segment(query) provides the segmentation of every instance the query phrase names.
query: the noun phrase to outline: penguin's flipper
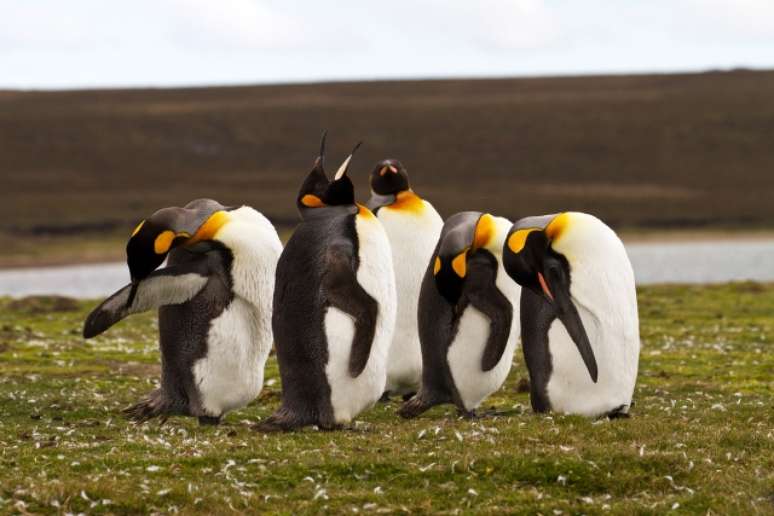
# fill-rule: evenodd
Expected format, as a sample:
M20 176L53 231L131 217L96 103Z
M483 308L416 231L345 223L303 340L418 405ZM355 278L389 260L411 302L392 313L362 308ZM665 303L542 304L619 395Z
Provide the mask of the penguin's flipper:
M481 367L484 372L490 371L499 363L506 348L511 329L513 317L513 308L510 302L497 287L495 282L496 276L496 268L483 264L479 267L475 258L470 258L468 265L468 285L475 285L475 288L466 289L465 293L471 305L484 314L490 321L490 333L482 357Z
M209 270L206 256L182 264L168 267L153 272L147 278L124 287L110 296L90 313L84 324L83 335L87 339L98 335L129 315L168 305L180 304L190 300L205 286L209 278ZM135 293L132 299L132 289L135 288ZM131 304L127 306L131 297Z
M349 364L349 373L354 379L361 374L369 359L372 343L375 335L378 312L378 304L373 297L368 294L358 282L353 265L353 250L351 246L345 245L333 245L326 251L326 272L322 281L322 287L328 304L352 316L355 321L355 332L352 343Z

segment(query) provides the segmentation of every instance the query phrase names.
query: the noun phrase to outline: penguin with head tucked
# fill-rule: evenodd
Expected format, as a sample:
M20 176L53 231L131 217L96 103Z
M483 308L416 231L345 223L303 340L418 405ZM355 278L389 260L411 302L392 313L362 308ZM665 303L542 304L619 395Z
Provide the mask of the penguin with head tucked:
M297 205L303 219L286 246L278 263L274 298L273 327L283 391L281 407L258 427L264 431L289 430L308 425L329 429L340 427L374 404L383 393L386 380L386 362L396 317L396 290L388 238L381 224L367 207L355 203L353 185L347 174L352 154L341 164L332 181L327 178L323 166L325 136L320 154L298 193Z
M502 247L511 224L507 219L477 212L463 212L454 215L445 222L440 238L426 271L420 293L418 314L423 363L422 382L419 392L401 407L398 414L407 418L415 417L437 404L454 403L462 415L471 417L482 401L502 386L510 370L519 334L518 312L520 288L509 279L502 266Z
M158 416L163 420L172 415L196 416L202 424L215 424L226 412L245 406L260 393L263 382L264 365L272 345L271 322L271 304L276 266L282 247L276 230L264 216L250 207L227 208L212 199L198 199L181 208L175 207L161 209L139 224L132 234L127 245L127 259L132 282L115 293L93 310L85 322L84 338L94 337L129 315L158 308L162 370L161 385L144 400L124 411L131 419L142 421ZM166 258L167 266L156 271Z
M409 397L417 391L421 382L422 360L417 321L417 309L420 289L425 269L440 235L443 220L435 209L428 201L421 198L411 189L405 168L399 160L389 159L377 163L370 180L372 195L367 205L373 211L384 227L390 240L397 290L400 293L395 332L388 357L386 395L395 394Z
M505 269L512 278L522 286L521 311L523 351L530 376L531 404L536 412L554 411L593 417L603 416L618 417L628 415L637 376L640 344L637 302L633 270L622 242L610 228L594 216L573 211L560 214L525 218L516 222L510 232L503 252Z

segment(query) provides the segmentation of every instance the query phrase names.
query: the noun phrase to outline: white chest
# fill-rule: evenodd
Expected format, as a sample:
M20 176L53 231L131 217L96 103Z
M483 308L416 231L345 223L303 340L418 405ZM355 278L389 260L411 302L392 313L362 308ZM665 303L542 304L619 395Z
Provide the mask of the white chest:
M375 334L369 358L363 372L356 378L351 377L348 368L354 334L354 321L352 317L338 309L332 307L328 309L324 320L329 355L325 370L331 390L331 402L336 423L346 423L376 402L384 391L386 380L386 364L389 347L394 329L396 313L396 289L389 243L381 224L372 216L358 216L356 220L359 248L359 267L357 273L357 281L377 302L379 306Z
M442 230L443 222L441 218L431 205L426 204L424 210L419 213L407 211L384 209L380 210L378 216L386 231L390 242L395 273L396 288L399 293L395 331L388 358L387 377L387 390L399 394L416 390L419 386L422 368L421 347L418 335L417 313L419 294L424 274Z
M203 407L209 415L218 416L228 411L245 406L261 392L265 363L272 345L271 317L276 265L283 248L276 231L265 217L250 207L244 206L228 213L230 221L219 230L215 237L231 251L233 259L231 269L232 289L235 297L225 311L212 321L208 335L208 354L194 364L193 372L200 394Z
M499 266L496 283L501 292L508 298L512 305L513 315L510 333L506 347L501 359L494 368L486 372L482 371L482 358L490 332L490 319L473 306L468 306L459 321L458 332L448 351L447 359L455 385L467 410L473 410L490 395L501 387L506 380L512 366L513 356L519 339L520 331L519 309L520 287L506 276L502 266Z
M207 355L195 363L193 369L194 378L200 394L202 406L209 415L219 416L229 411L245 406L259 394L262 388L265 363L271 348L271 331L262 320L256 308L239 297L235 298L222 314L212 321L208 335L208 346Z
M639 334L621 326L619 318L608 316L616 314L614 309L596 316L579 306L579 312L590 341L598 367L598 381L593 382L575 344L559 319L553 322L548 334L552 371L547 387L547 393L553 410L564 413L578 414L590 417L602 415L623 405L630 406L637 375L639 351Z

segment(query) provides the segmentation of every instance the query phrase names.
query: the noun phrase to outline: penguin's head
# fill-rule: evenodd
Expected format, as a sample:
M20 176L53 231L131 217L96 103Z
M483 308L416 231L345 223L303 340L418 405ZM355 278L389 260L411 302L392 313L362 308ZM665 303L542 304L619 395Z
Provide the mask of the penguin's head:
M575 343L594 382L596 382L598 373L596 361L584 326L573 300L570 291L572 265L568 250L563 248L564 253L557 250L557 245L573 228L573 212L565 212L558 214L530 217L517 221L510 230L503 249L503 264L506 271L518 284L540 296L551 306ZM593 241L587 244L594 245Z
M136 282L145 278L164 262L170 250L181 245L190 248L202 242L211 240L221 227L229 220L228 209L216 201L209 199L199 199L189 203L184 207L171 207L158 210L150 217L139 223L132 233L126 246L127 260L132 282Z
M351 205L355 204L354 186L347 174L352 157L362 143L358 143L336 172L332 181L329 180L324 170L324 158L326 134L323 134L319 155L316 159L312 170L307 177L299 190L297 198L297 206L303 218L319 209L329 207Z
M471 211L454 214L445 222L432 264L436 287L443 298L454 306L459 301L467 274L468 262L471 257L478 253L486 253L493 257L501 255L504 231L498 231L501 219L490 214ZM498 232L503 234L498 239Z
M386 159L377 163L371 174L370 181L371 190L378 195L384 196L395 195L410 188L409 180L407 172L402 163L396 159Z

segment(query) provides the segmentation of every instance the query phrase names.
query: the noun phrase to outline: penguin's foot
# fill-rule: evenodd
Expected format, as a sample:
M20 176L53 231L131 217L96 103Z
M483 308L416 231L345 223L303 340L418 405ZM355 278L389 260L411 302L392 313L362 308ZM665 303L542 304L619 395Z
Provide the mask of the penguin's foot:
M162 391L156 390L151 392L149 396L136 404L126 408L122 412L124 416L133 421L140 423L145 422L156 417L160 417L160 424L164 424L169 414L169 409L167 400Z
M464 418L462 419L473 420L480 419L480 416L474 411L476 410L467 410L459 408L457 410L458 416Z
M397 413L403 418L410 419L419 416L436 404L425 401L420 395L416 395L404 403L403 404Z
M216 426L220 424L221 419L220 417L204 416L199 416L198 419L200 426Z
M253 427L254 430L268 433L279 432L288 432L314 423L305 421L294 412L284 407L280 407L276 412Z
M624 404L614 409L606 414L606 417L611 420L616 419L627 419L631 417L628 412L629 406Z
M389 403L390 401L390 393L387 391L385 391L382 395L378 401L380 402L378 403Z
M409 400L417 394L416 392L412 392L405 394L402 396L402 400L405 402Z

